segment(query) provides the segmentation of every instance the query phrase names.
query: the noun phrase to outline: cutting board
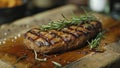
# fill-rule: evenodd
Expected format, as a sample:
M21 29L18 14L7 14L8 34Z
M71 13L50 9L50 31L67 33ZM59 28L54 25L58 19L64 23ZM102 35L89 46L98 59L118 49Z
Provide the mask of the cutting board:
M41 62L37 60L36 61L34 57L35 55L34 51L28 49L24 46L23 39L23 33L24 33L28 30L35 27L39 27L39 25L46 24L50 21L56 21L64 18L60 15L63 14L65 14L63 15L67 17L65 18L71 18L73 13L73 12L77 15L83 14L84 13L83 10L78 7L74 5L67 5L54 9L41 13L39 13L35 15L18 20L13 22L9 24L1 25L0 28L0 68L53 68L57 66L53 63L52 62L54 61L62 65L62 67L66 66L66 65L70 67L71 66L76 63L79 59L81 59L86 56L92 53L96 53L90 50L89 49L88 45L84 46L84 47L69 51L62 53L58 53L54 54L46 55L37 54L39 58L42 58L47 57L47 61L43 62ZM104 47L103 48L109 44L110 44L119 40L120 40L120 22L111 18L111 17L97 13L92 13L102 22L103 28L106 32L105 34L105 38L101 41L100 45ZM78 67L77 64L76 67ZM104 52L103 53L104 55Z

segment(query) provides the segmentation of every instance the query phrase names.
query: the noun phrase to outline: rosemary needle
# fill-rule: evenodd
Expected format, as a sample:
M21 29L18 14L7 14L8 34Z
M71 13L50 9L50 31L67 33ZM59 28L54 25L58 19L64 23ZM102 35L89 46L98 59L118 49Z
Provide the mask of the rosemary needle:
M24 59L28 57L27 56L26 54L22 56L17 59L16 62L20 62L19 61Z
M61 67L63 66L59 63L54 61L51 61L53 64L59 67Z

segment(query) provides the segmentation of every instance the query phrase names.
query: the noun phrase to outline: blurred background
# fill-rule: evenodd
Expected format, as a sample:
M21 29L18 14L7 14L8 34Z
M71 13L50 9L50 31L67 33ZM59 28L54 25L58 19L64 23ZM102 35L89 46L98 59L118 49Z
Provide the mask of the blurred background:
M120 20L120 0L0 0L0 25L6 23L12 22L13 21L27 16L31 16L31 15L46 11L51 9L59 7L65 5L70 4L74 4L78 6L79 7L83 6L87 8L92 11L108 15L112 17L117 20Z

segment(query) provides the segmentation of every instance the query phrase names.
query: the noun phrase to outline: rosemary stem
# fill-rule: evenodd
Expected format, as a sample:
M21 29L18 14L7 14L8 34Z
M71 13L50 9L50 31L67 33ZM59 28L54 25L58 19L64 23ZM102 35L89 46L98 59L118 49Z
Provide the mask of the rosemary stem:
M41 61L47 61L47 58L45 58L41 59L37 57L37 53L34 49L35 58L36 60Z

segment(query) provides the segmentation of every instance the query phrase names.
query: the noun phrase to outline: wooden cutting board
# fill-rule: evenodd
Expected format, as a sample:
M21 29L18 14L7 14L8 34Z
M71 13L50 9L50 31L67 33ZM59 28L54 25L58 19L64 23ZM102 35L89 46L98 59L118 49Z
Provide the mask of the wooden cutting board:
M62 14L63 14L68 18L70 18L71 17L73 12L77 15L81 15L79 14L83 13L81 9L74 5L67 5L51 10L41 13L37 14L33 16L27 17L20 20L18 20L10 24L1 25L0 30L0 64L0 68L2 67L3 68L52 68L57 67L51 62L54 61L61 64L63 68L64 66L69 67L75 64L76 62L74 61L79 61L77 60L81 59L87 55L89 55L95 52L90 51L88 47L89 46L86 46L82 48L80 48L70 51L58 54L45 55L41 56L38 52L38 57L40 58L47 57L48 60L45 62L41 62L34 59L34 53L33 51L28 49L24 46L23 39L23 33L31 28L36 27L40 27L37 25L46 24L51 20L55 20L54 21L61 19L63 19L61 15ZM120 40L120 22L113 19L111 17L96 13L94 13L95 16L99 18L103 25L103 29L107 31L105 35L105 39L103 39L101 43L99 44L105 46L114 42ZM77 64L76 67L79 67ZM101 53L104 54L104 53L105 52ZM112 60L111 62L113 62Z

